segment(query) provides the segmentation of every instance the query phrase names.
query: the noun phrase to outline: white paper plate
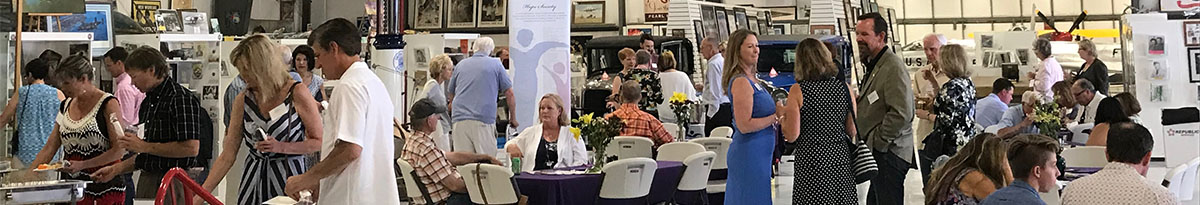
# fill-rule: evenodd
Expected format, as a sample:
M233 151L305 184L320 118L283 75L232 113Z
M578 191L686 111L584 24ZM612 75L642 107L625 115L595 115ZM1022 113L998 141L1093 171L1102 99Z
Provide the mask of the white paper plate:
M297 201L296 201L291 198L287 196L278 196L276 197L271 199L265 202L262 203L265 205L293 205L297 203Z

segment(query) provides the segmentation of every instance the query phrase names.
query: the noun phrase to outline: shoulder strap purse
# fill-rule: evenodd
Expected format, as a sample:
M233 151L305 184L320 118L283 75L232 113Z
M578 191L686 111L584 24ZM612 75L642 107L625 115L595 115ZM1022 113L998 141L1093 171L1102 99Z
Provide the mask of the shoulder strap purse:
M848 146L852 147L854 151L850 153L853 161L851 162L853 166L854 180L856 184L860 184L874 178L878 173L878 167L870 149L867 145L865 140L861 139L854 140L846 140L849 142ZM856 123L856 114L852 108L849 112L852 123ZM846 100L852 102L850 94L851 90L847 85ZM854 106L852 103L850 106Z

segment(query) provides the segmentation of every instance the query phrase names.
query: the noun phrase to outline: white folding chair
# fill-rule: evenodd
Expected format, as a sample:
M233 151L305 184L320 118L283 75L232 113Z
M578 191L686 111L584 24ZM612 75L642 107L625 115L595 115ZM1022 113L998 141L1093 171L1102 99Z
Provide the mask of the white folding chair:
M1061 155L1064 159L1067 167L1091 167L1089 168L1103 167L1108 164L1106 157L1106 147L1102 146L1082 146L1078 147L1068 148L1062 151Z
M633 199L646 197L649 193L657 167L657 163L653 160L649 158L632 158L628 159L622 159L606 164L602 170L603 178L599 195L600 199Z
M652 158L653 156L653 141L646 137L636 136L616 136L609 144L606 150L610 156L616 156L620 159L626 159L639 157Z
M682 161L686 169L685 170L681 177L676 191L683 192L694 192L698 197L702 197L700 201L704 201L707 196L706 190L708 186L707 183L711 169L713 160L717 154L711 151L703 151L691 155Z
M680 126L674 123L662 123L664 128L673 138L678 139L682 139L683 135L679 134Z
M708 137L718 137L731 138L732 134L733 134L733 130L731 127L727 126L723 126L713 129Z
M658 148L658 154L656 158L657 161L676 161L683 162L687 158L694 154L702 152L706 150L702 145L692 142L688 142L679 141L675 142L669 143L663 145Z
M1182 164L1174 168L1167 173L1163 181L1163 185L1168 188L1168 190L1171 194L1175 195L1178 200L1183 201L1193 200L1194 194L1193 189L1195 189L1198 171L1200 168L1200 157L1198 157L1185 164Z
M409 198L417 199L418 198L423 198L425 202L429 203L433 202L425 186L416 178L417 176L414 169L408 162L401 158L397 158L396 162L400 169L405 186L406 193Z
M701 145L708 151L712 151L716 153L716 157L713 162L712 169L727 169L726 157L729 146L732 142L732 139L730 138L708 137L710 138L700 138L694 139L690 141Z
M519 193L515 184L512 178L513 174L509 169L498 165L477 163L471 163L456 167L464 181L472 202L476 204L516 204L519 200Z

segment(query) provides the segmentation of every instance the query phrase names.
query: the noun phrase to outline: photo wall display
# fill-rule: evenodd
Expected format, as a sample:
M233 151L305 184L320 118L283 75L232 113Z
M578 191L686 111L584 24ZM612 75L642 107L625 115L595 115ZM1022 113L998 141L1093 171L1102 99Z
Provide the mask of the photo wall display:
M508 0L414 0L412 5L415 15L413 18L413 27L417 29L465 28L476 28L507 27L507 4Z

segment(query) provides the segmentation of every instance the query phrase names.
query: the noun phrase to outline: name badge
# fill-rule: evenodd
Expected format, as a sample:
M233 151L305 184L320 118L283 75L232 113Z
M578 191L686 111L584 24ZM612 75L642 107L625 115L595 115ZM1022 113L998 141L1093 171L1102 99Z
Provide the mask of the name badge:
M866 96L868 101L868 104L874 104L879 98L876 91L875 93L874 91L872 92Z

